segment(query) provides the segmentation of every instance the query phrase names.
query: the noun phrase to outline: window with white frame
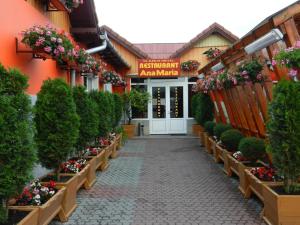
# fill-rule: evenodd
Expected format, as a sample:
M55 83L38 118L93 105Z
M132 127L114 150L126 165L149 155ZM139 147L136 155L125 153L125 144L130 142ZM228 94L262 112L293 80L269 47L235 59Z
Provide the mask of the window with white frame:
M148 91L147 80L148 79L140 78L131 78L131 89L133 89L142 92L146 92ZM146 110L144 111L137 110L136 108L132 107L132 118L135 119L147 119L148 117L148 108L146 105Z

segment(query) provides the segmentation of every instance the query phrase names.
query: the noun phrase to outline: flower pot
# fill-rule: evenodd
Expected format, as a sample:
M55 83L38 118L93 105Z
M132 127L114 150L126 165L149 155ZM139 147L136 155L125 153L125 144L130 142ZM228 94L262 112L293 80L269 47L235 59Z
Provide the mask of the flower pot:
M117 147L117 141L115 137L115 140L111 143L112 147L111 146L112 152L110 156L112 159L116 158L118 156Z
M16 206L10 206L9 209L11 210L18 211L22 211L29 212L22 220L17 223L19 225L38 225L39 211L36 207L36 209L30 209L26 208L26 206L21 208L15 209L11 208Z
M117 146L117 150L120 150L122 142L122 134L117 134L116 138Z
M251 173L249 168L245 170L246 186L244 196L246 198L250 198L251 194L254 193L262 202L264 201L263 194L263 185L277 185L281 184L281 182L263 181L259 179L254 175Z
M207 148L206 146L207 151L209 154L213 154L213 150L214 150L216 144L213 138L212 137L208 137Z
M134 137L135 135L135 127L137 127L133 124L129 124L131 125L122 125L122 126L124 130L124 131L129 139Z
M232 172L235 173L238 177L239 175L239 166L240 162L237 160L230 154L229 156L228 154L228 158L229 168L227 175L230 176L232 176Z
M64 174L61 176L70 177L66 182L56 182L56 185L59 187L64 187L66 188L64 197L62 203L63 213L64 213L66 218L70 217L70 216L76 208L77 207L77 203L76 200L77 194L78 176L72 176L64 175ZM47 182L42 182L42 184L47 184ZM54 174L50 174L48 175L52 175ZM40 179L43 180L43 178Z
M38 225L48 225L58 214L60 221L65 222L67 221L67 217L65 215L63 208L62 203L65 197L66 188L61 186L57 186L58 190L56 194L44 204L40 206L9 206L9 209L24 210L33 210L37 209L38 213ZM33 219L33 223L32 224L28 223L24 224L32 225L34 224L35 218L31 218Z
M104 153L101 157L102 163L101 168L100 166L101 171L105 171L108 168L109 164L109 159L112 151L111 149L111 145L107 146L106 146L103 151Z
M204 131L204 129L201 125L197 124L193 124L192 127L192 131L193 135L198 136L199 136L199 133Z
M80 172L75 174L76 173L60 173L62 174L72 176L77 176L77 185L76 189L77 191L83 186L86 188L84 189L88 189L89 185L88 184L88 174L90 169L90 165L88 163Z
M94 184L96 181L96 171L97 169L96 164L96 160L97 156L88 156L86 157L88 161L87 162L89 165L89 169L87 175L87 181L85 187L86 189L90 189Z
M213 149L213 153L215 162L217 163L222 162L224 161L223 156L223 148L218 144L217 143Z
M282 185L267 185L263 184L263 191L264 205L263 218L267 224L278 225L300 225L300 195L282 195L277 193L273 188L282 187Z

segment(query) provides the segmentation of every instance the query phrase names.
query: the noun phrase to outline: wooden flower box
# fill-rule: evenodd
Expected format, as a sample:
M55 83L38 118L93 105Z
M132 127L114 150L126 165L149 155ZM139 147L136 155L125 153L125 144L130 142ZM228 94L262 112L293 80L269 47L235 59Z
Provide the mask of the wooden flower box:
M38 217L37 224L40 225L47 225L58 215L59 218L61 222L65 222L67 221L67 217L66 217L62 206L65 196L66 188L61 186L57 186L58 190L56 194L44 204L40 206L9 206L9 209L33 211L33 210L37 210ZM27 225L34 225L36 220L35 216L37 215L33 214L33 218L28 218L28 223L23 223Z
M213 154L215 162L218 163L222 161L222 162L224 161L223 158L223 153L222 155L223 151L223 148L218 144L217 143L213 149Z
M204 132L203 137L203 144L205 148L206 149L207 149L208 143L208 133L206 132Z
M118 156L117 147L117 140L116 139L111 143L112 147L111 146L112 149L111 158L116 158Z
M61 173L64 175L73 176L77 176L77 185L76 189L77 191L83 186L86 188L84 189L88 189L89 185L88 184L88 174L90 169L90 165L88 163L80 172L75 174L73 173Z
M251 194L253 193L263 202L264 202L263 193L263 185L278 185L283 183L281 182L263 181L262 181L250 172L250 168L245 169L246 184L244 197L245 195L245 198L250 198Z
M263 195L264 203L263 218L267 224L272 225L300 225L300 195L282 195L277 193L273 188L282 187L282 185L269 185L263 184Z
M120 150L121 149L122 141L122 135L121 134L117 134L116 138L117 146L117 150Z
M199 136L199 133L204 131L204 129L201 125L197 124L193 124L192 127L192 131L193 135L198 136Z
M39 211L37 208L33 209L30 209L26 207L20 207L17 209L14 208L17 206L10 206L9 209L15 211L22 211L28 212L28 213L23 219L16 224L20 225L38 225Z
M215 141L212 137L208 137L208 144L206 148L208 153L211 154L213 154L214 149L216 145Z
M66 218L70 217L70 216L76 208L77 206L76 198L77 196L78 176L73 176L62 174L61 177L68 177L69 179L65 182L56 182L56 185L59 187L65 187L65 194L62 203L63 212L65 217ZM47 182L42 182L42 184L47 184ZM43 181L43 178L41 178L41 181ZM49 174L50 176L54 174Z
M218 162L223 162L224 166L223 170L225 174L229 174L228 173L230 169L229 162L229 157L227 157L231 155L231 153L221 146L222 145L216 144L216 146L214 150L215 150L214 152L214 156L215 160L218 164Z
M228 154L228 159L229 167L227 173L228 176L232 176L232 173L235 173L238 177L239 175L239 166L240 162L237 160L230 154L229 156Z

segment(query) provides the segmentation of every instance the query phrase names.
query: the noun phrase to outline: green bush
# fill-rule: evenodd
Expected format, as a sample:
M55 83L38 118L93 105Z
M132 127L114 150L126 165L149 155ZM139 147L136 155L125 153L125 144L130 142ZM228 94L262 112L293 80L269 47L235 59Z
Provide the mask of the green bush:
M205 122L213 120L214 115L213 114L214 105L209 95L202 93L198 93L192 97L192 114L198 124L204 126Z
M221 138L220 138L222 143L226 148L229 151L234 152L238 150L238 148L240 141L244 136L239 130L234 129L230 129L222 133Z
M240 152L241 150L242 155L248 160L255 162L258 160L262 160L265 158L266 154L265 145L263 140L259 138L253 137L246 137L242 139L241 140L239 144L238 149Z
M210 135L208 136L213 136L214 134L214 128L216 124L215 122L211 121L207 121L208 122L205 122L204 126L205 132L206 132Z
M109 110L107 106L108 104L108 100L105 93L104 92L100 92L95 90L95 91L90 92L90 95L92 99L96 102L97 106L97 112L99 120L98 135L101 137L106 137L111 130L110 118L108 114L109 112Z
M73 88L73 98L76 105L76 111L80 119L79 136L77 142L77 152L78 154L90 144L96 138L98 134L99 120L97 112L97 106L95 102L91 99L83 86L77 86Z
M299 191L299 187L297 183L298 179L300 176L300 83L291 81L281 80L275 87L273 92L274 94L273 100L270 104L268 110L269 116L269 120L267 124L267 130L269 137L270 145L269 143L268 149L272 154L274 166L278 169L279 173L284 177L284 188L286 193L293 193Z
M28 86L27 81L27 77L15 69L10 69L8 72L0 63L0 223L5 222L8 215L7 202L10 197L12 197L21 191L23 187L30 179L33 166L36 158L34 149L33 148L33 134L32 123L30 119L31 113L31 104L29 99L25 92Z
M115 117L115 106L114 99L113 95L109 92L105 92L105 93L107 100L108 104L107 105L107 109L109 124L109 131L111 132L113 130L116 118Z
M77 141L79 130L79 117L76 112L76 107L73 98L71 89L65 81L61 79L56 79L52 80L48 79L43 84L40 91L37 96L35 120L36 128L37 132L35 137L38 148L38 156L41 163L46 168L55 170L57 180L59 180L59 172L61 163L67 160L68 157L72 152Z
M123 106L122 100L120 95L116 93L113 94L114 99L114 103L115 107L114 105L115 113L115 119L114 128L118 127L119 124L122 117L122 113L123 111L122 104Z
M214 128L214 136L216 136L217 140L220 140L220 138L223 132L225 132L227 130L232 129L232 126L229 124L218 123Z

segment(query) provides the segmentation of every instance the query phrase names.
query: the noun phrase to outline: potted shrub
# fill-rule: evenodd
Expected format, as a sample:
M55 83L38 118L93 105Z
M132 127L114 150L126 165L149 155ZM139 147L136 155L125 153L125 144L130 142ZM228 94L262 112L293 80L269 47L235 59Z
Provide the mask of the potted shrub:
M208 121L206 122L205 122L204 126L205 132L204 137L205 135L205 145L207 152L211 154L213 151L213 147L215 146L211 146L214 144L213 135L214 128L216 124L216 123L212 121Z
M123 126L124 131L127 135L128 138L132 138L135 134L135 125L131 124L132 117L131 113L131 109L134 107L137 110L142 112L146 110L147 110L147 104L149 100L149 93L145 92L141 92L133 89L129 92L124 93L122 96L124 113L125 117L127 117L127 124L125 118L125 124Z
M192 97L192 114L195 119L197 123L193 125L193 131L194 135L200 135L203 144L204 142L203 134L204 130L204 126L205 122L210 121L213 119L213 112L214 106L212 101L211 100L209 95L202 93L198 93Z
M76 112L76 106L73 99L71 89L65 81L61 79L56 79L52 80L48 79L43 84L40 91L37 96L37 100L35 108L36 111L34 120L36 125L36 134L35 138L38 149L38 157L43 167L54 170L54 173L42 178L42 181L47 182L51 179L54 179L58 185L66 187L66 195L63 204L63 210L67 217L76 209L77 176L64 175L60 174L62 167L61 168L62 163L66 161L73 151L78 138L79 128L79 118Z
M236 153L241 156L234 159L238 161L239 161L239 165L238 170L240 184L239 187L240 190L245 196L246 190L250 189L249 188L249 183L246 177L246 173L245 170L250 168L253 167L258 168L256 167L261 167L265 166L260 162L266 161L267 157L267 153L266 153L264 140L254 137L248 137L241 139L241 140L238 147L238 152L236 152Z
M240 140L245 136L238 130L234 129L230 129L222 133L220 139L226 150L227 151L223 150L224 167L224 171L228 176L232 176L232 168L238 168L236 167L238 166L234 165L236 161L234 159L231 155L235 152L237 151Z
M35 161L35 153L32 140L33 134L32 124L30 121L31 109L29 97L24 93L28 86L27 77L15 69L10 69L8 72L0 63L0 224L8 222L11 223L14 219L20 217L20 221L15 221L21 224L31 224L25 221L30 221L33 225L37 223L37 211L27 210L20 209L16 211L9 211L8 205L9 199L20 193L23 187L30 179L31 172Z
M229 124L218 123L214 128L214 136L217 142L215 148L213 150L214 158L217 163L221 161L224 161L223 156L223 149L221 145L221 140L220 140L222 133L223 133L227 130L232 129L232 126Z
M300 188L299 190L300 163L300 83L291 81L281 80L274 88L274 97L268 108L269 118L267 125L267 128L269 140L268 150L271 152L274 165L278 171L279 175L283 177L283 185L268 186L264 185L263 195L265 207L264 210L264 218L268 223L276 225L279 224L300 224Z

